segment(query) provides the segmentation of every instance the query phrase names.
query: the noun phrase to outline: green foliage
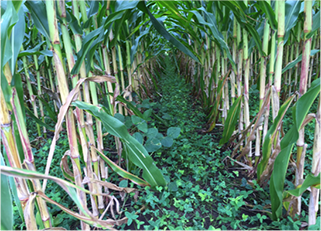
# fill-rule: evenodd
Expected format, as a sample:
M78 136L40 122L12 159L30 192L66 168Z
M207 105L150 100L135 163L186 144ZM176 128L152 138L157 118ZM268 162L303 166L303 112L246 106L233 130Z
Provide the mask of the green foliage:
M282 206L283 196L284 182L286 175L286 170L288 166L290 156L293 146L297 140L299 136L299 131L304 120L311 106L316 98L320 92L320 79L316 79L312 84L311 88L302 96L298 100L293 108L292 113L294 119L294 123L288 132L283 138L281 142L281 150L278 156L276 157L270 183L270 193L272 208L273 219L279 219L282 215ZM318 177L320 182L320 174ZM310 186L316 183L314 183L309 185Z
M6 175L1 174L1 230L12 230L13 228L13 212L12 214L13 208L13 203L9 185L9 177L5 176ZM0 159L1 165L4 165L4 161L2 156L1 154Z
M106 113L107 109L103 107L104 109L102 110L98 107L90 104L79 101L75 101L74 105L91 113L98 119L101 120L105 127L108 132L113 135L120 138L123 142L124 148L130 160L137 166L144 170L142 175L145 180L153 187L157 185L164 185L165 181L162 175L159 170L154 164L152 158L148 154L144 147L135 139L128 133L127 129L123 123L115 118ZM141 125L141 123L138 124Z

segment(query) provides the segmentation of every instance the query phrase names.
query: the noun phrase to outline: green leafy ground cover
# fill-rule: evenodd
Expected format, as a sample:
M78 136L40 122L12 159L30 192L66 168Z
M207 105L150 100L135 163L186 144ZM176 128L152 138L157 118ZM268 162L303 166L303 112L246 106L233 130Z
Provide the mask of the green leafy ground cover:
M280 222L272 222L268 215L270 201L267 187L263 189L254 181L254 186L250 186L242 175L242 171L238 170L239 166L228 166L222 161L232 151L221 149L218 145L222 131L217 130L209 134L203 132L206 121L205 115L191 94L192 86L185 83L183 79L177 76L171 61L167 60L167 69L159 84L162 96L155 107L159 116L168 120L169 126L176 126L181 128L180 136L174 141L173 146L167 149L162 149L152 156L157 163L157 166L161 167L168 184L165 188L159 187L155 192L148 188L142 192L136 205L136 209L143 204L148 207L139 215L134 215L129 227L124 225L120 229L146 229L150 230L161 229L179 230L186 229L194 230L201 229L284 229L298 230L307 220L307 214L303 211L303 216L294 222L290 217L284 219ZM128 213L134 214L135 210L131 208ZM304 205L307 210L308 201L304 201ZM163 126L161 123L155 126Z
M149 230L166 229L170 230L231 229L267 229L298 230L307 220L307 213L308 199L304 199L302 217L294 221L289 216L279 222L273 221L269 218L270 206L268 187L263 189L254 181L252 186L247 183L246 175L244 170L239 170L240 166L225 163L224 158L232 153L230 149L219 147L222 130L217 129L210 133L204 133L206 121L206 116L198 102L192 94L192 86L185 83L184 79L175 72L175 67L170 59L166 59L166 69L158 83L159 93L157 98L145 100L135 106L141 109L145 116L143 120L138 118L116 114L115 117L124 123L133 137L143 144L161 170L168 185L164 187L158 187L154 190L148 187L135 186L140 191L136 202L132 193L126 195L121 207L124 212L116 218L128 217L128 222L116 229L135 230ZM57 207L49 205L54 225L70 229L80 229L79 221L64 213ZM63 131L57 145L51 171L55 172L56 176L63 177L59 167L60 159L68 148L68 143L65 131ZM46 164L45 160L51 143L50 134L48 134L48 139L38 143L34 150L38 171L43 172ZM56 184L48 181L49 197L67 207L77 211L68 195L61 190ZM105 152L115 156L116 149L113 137L107 136L104 140ZM16 209L15 209L15 229L25 229ZM108 180L118 181L118 176L111 172ZM29 122L30 134L35 133L36 129L35 125ZM121 187L134 186L126 181L120 181ZM132 173L139 174L139 169L135 169ZM308 229L320 229L319 225ZM290 185L291 175L286 182ZM155 114L162 120L155 118ZM160 142L154 142L156 138ZM141 207L145 208L139 212ZM308 194L303 197L308 198Z

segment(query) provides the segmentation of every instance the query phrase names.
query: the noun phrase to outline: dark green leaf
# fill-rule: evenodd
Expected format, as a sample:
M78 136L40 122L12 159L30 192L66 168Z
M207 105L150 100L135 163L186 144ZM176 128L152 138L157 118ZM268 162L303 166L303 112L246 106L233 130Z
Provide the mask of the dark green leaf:
M156 137L158 133L158 129L156 128L149 128L147 133L146 134L149 139Z
M139 117L134 115L132 115L131 118L134 125L140 130L145 133L147 133L148 129L148 127L146 121Z
M155 28L161 35L175 46L180 50L189 56L196 61L199 62L199 60L190 49L187 48L180 42L169 33L164 27L153 15L147 8L145 4L145 2L140 1L138 5L138 8L145 13L148 14Z
M34 22L36 27L41 34L50 41L49 28L48 24L47 17L45 2L39 1L26 1L25 4L29 10L30 12L30 14Z
M120 138L122 141L124 149L127 153L130 160L137 166L143 169L143 177L153 188L157 185L166 185L165 179L160 171L154 164L152 159L142 145L133 137L129 134L126 127L118 120L107 113L107 109L103 106L99 107L83 102L77 101L71 104L89 112L94 115L97 119L101 120L107 131L108 132L113 135Z
M152 139L148 139L145 144L145 147L148 152L154 152L161 148L162 145L160 141L156 138L150 138Z
M175 139L176 138L179 136L180 132L180 128L178 127L170 127L167 131L167 136L168 136Z
M272 8L268 2L264 1L258 1L258 3L261 9L265 14L266 17L269 21L269 23L272 29L277 30L278 24L276 20L276 17L274 12Z
M313 23L312 28L310 33L308 33L306 38L308 39L313 36L314 33L319 29L320 29L320 9L313 17L312 22L313 20Z
M173 144L173 140L174 142L173 138L169 137L166 137L162 139L161 138L161 142L164 147L171 147Z
M143 144L143 137L141 133L139 132L137 132L133 134L133 136L139 143Z

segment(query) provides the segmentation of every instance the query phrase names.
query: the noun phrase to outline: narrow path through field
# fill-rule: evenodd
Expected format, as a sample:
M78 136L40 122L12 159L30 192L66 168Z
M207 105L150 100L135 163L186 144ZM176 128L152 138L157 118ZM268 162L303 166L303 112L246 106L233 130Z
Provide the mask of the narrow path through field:
M236 229L241 228L237 225L242 222L242 211L238 208L245 204L244 200L252 191L241 190L238 188L234 188L232 183L238 172L232 173L227 171L223 163L223 159L228 153L221 151L218 145L220 137L215 135L215 132L210 134L201 131L206 123L206 117L200 106L191 94L192 90L192 86L175 73L175 67L168 58L166 62L167 65L165 74L160 82L160 92L162 96L159 101L158 115L168 119L170 126L181 127L181 134L174 142L173 146L153 155L158 167L161 168L165 178L169 183L166 188L159 187L157 193L147 190L141 198L142 203L147 203L148 207L138 219L144 222L145 229L153 229L157 228L162 229L207 229L211 228ZM133 228L141 229L135 225ZM219 135L221 131L217 131Z

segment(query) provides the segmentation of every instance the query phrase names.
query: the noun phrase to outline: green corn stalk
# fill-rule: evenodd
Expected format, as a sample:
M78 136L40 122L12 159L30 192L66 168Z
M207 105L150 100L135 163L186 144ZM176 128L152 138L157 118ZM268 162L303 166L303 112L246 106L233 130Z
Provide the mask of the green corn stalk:
M237 78L237 96L240 97L242 93L243 86L242 85L242 80L243 62L243 48L241 47L238 51L238 55ZM240 117L239 121L238 130L240 134L243 130L243 104L241 101ZM241 27L239 23L237 23L237 46L239 46L241 42ZM240 147L241 151L242 150L243 144L243 142ZM241 138L240 136L239 138Z
M297 41L295 55L295 57L298 57L299 56L299 52L301 41L302 26L302 22L300 20L298 24L297 39L296 37ZM294 77L295 75L294 86L294 92L297 88L298 79L299 73L300 63L297 63L295 69L295 73Z
M318 108L315 119L315 130L314 137L313 152L312 167L311 171L314 176L318 176L320 173L320 167L317 165L320 163L321 159L321 154L320 156L321 150L321 98L319 95L319 101ZM315 224L316 222L316 218L319 207L318 203L319 199L319 189L315 188L316 187L311 187L310 199L309 204L309 226Z
M9 114L9 110L5 101L5 98L1 87L0 89L0 115L1 135L3 144L6 151L10 166L17 168L22 168L22 166L17 146L15 140L12 121L11 120L11 115ZM25 209L29 196L29 192L26 181L18 178L14 178L17 189L17 193L23 210ZM5 71L4 73L6 77L7 76ZM8 70L10 71L10 67Z
M267 61L267 57L262 55L261 59L260 68L260 102L259 109L263 108L262 107L265 93L266 71ZM267 19L265 22L264 28L263 43L263 52L268 53L269 40L270 32L270 27ZM255 165L257 164L260 154L260 144L263 127L264 126L260 125L256 135L255 155ZM268 4L270 4L270 1L268 1Z
M311 47L311 38L306 39L309 32L310 34L312 27L312 1L306 1L304 3L305 22L304 23L304 42L302 54L301 71L300 80L299 97L304 94L307 90L307 86L309 66ZM299 132L299 137L297 143L297 155L296 170L295 185L296 187L300 185L303 179L304 165L305 153L304 148L305 144L304 139L304 127L302 127ZM291 211L291 215L294 216L294 214L301 214L301 197L297 197L294 201L293 210Z
M248 33L244 28L243 30L243 49L244 73L244 124L246 128L250 125L249 106L249 77L250 63L248 51ZM250 151L248 155L250 163L251 163L252 159L252 152L250 147ZM246 6L248 5L248 1L246 0L244 0L244 2ZM249 146L251 147L251 143Z
M121 52L121 48L118 43L116 46L118 51L119 68L121 78L120 80L123 93L125 90L125 83L124 74L123 61ZM126 117L128 114L127 110L124 107L124 113ZM120 39L119 38L119 34L117 40L119 41Z
M104 67L107 75L111 75L110 60L108 59L110 59L107 47L107 44L103 46L103 57ZM109 109L111 114L114 115L113 104L113 98L111 94L113 93L113 89L111 84L112 83L109 82L105 83L105 89L109 94L109 96L107 96L107 100L109 104Z
M58 84L61 97L61 100L63 104L66 102L69 92L68 85L64 69L61 49L60 46L60 42L58 32L58 27L56 17L56 9L54 1L50 1L52 0L46 2L47 17L48 21L50 37L51 41L51 48L53 52L53 56L56 70L57 70L57 78L59 85ZM81 170L80 164L76 130L74 117L73 114L72 109L69 109L66 117L67 131L69 144L71 152L72 163L74 176L76 181L76 185L80 187L82 186L81 181L82 181ZM77 190L79 197L82 198L82 203L86 208L85 194L81 190ZM88 230L89 226L83 222L81 222L82 229ZM43 185L43 189L47 188L46 187L46 179ZM45 172L48 174L48 165Z
M274 84L276 90L272 92L272 105L273 118L275 118L279 110L279 96L281 84L282 65L283 59L284 38L285 24L285 2L286 1L283 0L276 2L276 12L278 23L278 29L277 34L278 40L277 52L275 69Z
M288 77L289 91L288 95L291 95L292 91L292 73L293 69L292 68L289 70ZM292 44L291 49L289 60L293 60L294 54L294 47ZM294 42L294 38L293 40L294 36L292 34L290 37L290 43L293 44Z
M65 50L68 63L69 70L72 70L75 64L75 62L72 50L71 41L68 31L67 26L66 16L65 9L65 5L63 1L58 4L58 10L63 22L61 26ZM76 107L77 121L79 123L78 128L81 128L78 133L82 133L83 137L81 140L82 146L86 146L86 141L84 137L86 137L83 111ZM94 163L94 167L96 176L99 176L99 172L98 159L95 150L92 150L93 155L92 160ZM74 74L71 76L72 84L73 88L75 88L77 84L78 78L78 74ZM86 159L87 166L86 167L87 172L87 176L92 177L94 176L92 175L91 162L88 166L88 162ZM97 203L92 204L93 214L98 216ZM102 196L99 196L98 199L100 203L100 207L104 208ZM99 187L97 184L90 184L90 189L93 190ZM97 128L97 132L99 137L99 132L102 129ZM95 143L93 138L89 140L91 143ZM81 100L81 96L80 93L78 99ZM93 132L91 135L87 135L90 137L93 137ZM94 196L94 201L98 197ZM99 145L99 150L102 147ZM99 125L97 122L97 127L99 127ZM99 141L102 139L98 139ZM95 99L94 97L91 98Z
M38 63L38 59L37 55L33 55L35 66L37 74L37 91L38 89L37 93L39 97L40 96L42 95L41 85L42 86L40 78L40 72ZM43 105L41 101L39 101L39 106L42 119L42 122L46 122L44 120L44 116ZM43 131L45 139L47 137L46 134L46 127L43 127Z
M23 62L24 70L26 78L27 86L30 98L31 103L34 111L34 115L38 118L38 112L36 103L35 98L36 98L33 92L33 89L32 89L30 77L28 67L26 56L23 56ZM36 127L37 125L38 136L41 136L41 132L40 125L37 123ZM21 51L23 51L23 47L22 46Z

